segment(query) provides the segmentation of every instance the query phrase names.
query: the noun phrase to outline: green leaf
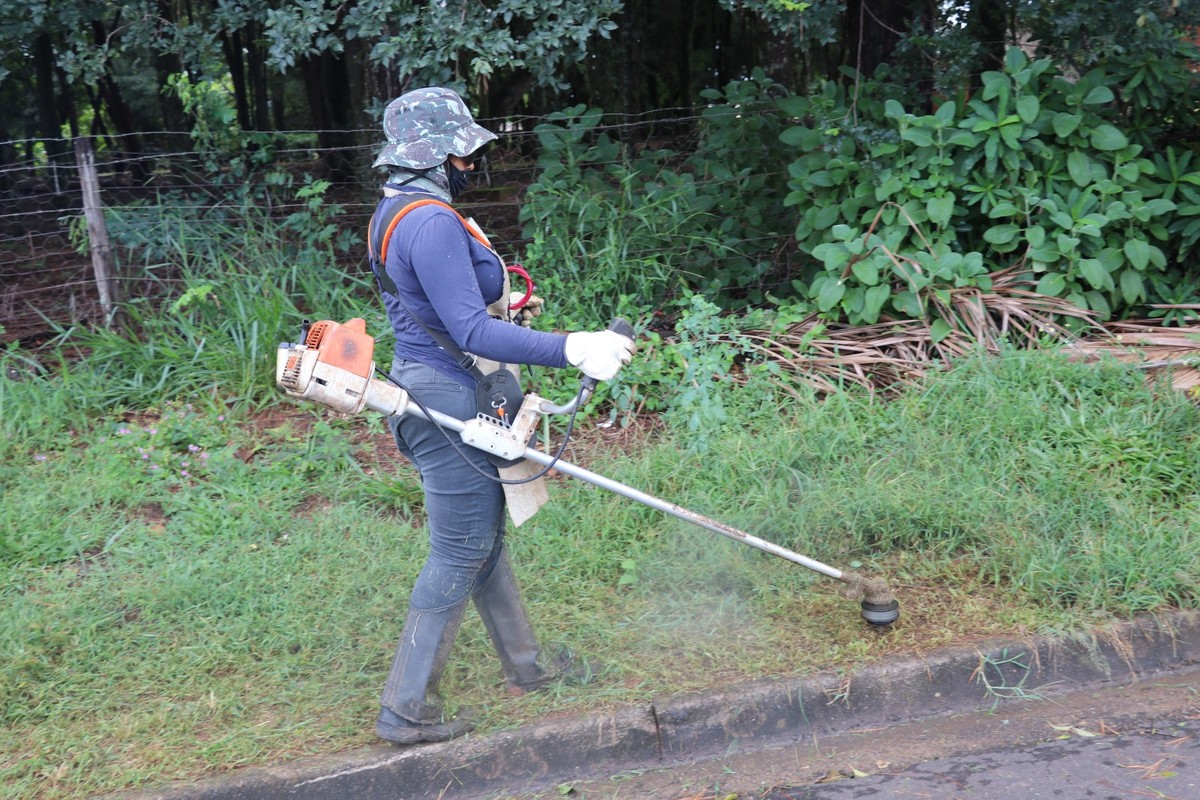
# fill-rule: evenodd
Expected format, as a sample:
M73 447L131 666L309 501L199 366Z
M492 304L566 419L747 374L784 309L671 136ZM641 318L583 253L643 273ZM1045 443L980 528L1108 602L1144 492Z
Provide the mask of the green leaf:
M1130 162L1117 166L1115 170L1115 175L1127 184L1132 184L1136 182L1140 176L1141 170L1139 163L1135 162Z
M852 267L852 272L857 279L868 286L873 286L879 282L879 273L878 266L874 263L872 259L867 258L858 260Z
M825 137L821 132L802 126L796 126L785 129L779 136L780 141L786 145L804 150L811 150L819 148L822 144Z
M892 304L895 309L913 319L920 319L923 315L923 310L919 299L917 295L910 291L906 290L898 293L894 296Z
M979 137L970 131L964 130L957 130L948 136L946 140L948 144L969 148L974 147L979 143Z
M1085 293L1087 300L1086 307L1098 312L1101 318L1106 318L1111 315L1111 308L1105 296L1098 291L1092 290Z
M995 226L988 229L984 232L984 240L993 244L1005 244L1014 240L1021 230L1019 226L1009 223Z
M1050 214L1051 221L1052 221L1061 228L1068 230L1072 229L1074 225L1074 221L1070 214L1063 212L1054 212Z
M1025 235L1026 240L1031 247L1040 248L1045 244L1046 236L1045 229L1040 226L1032 226L1026 230Z
M1126 136L1117 128L1108 124L1102 124L1091 131L1090 140L1093 147L1100 150L1111 151L1123 149L1128 143Z
M1144 281L1141 274L1137 271L1133 269L1126 269L1122 271L1119 282L1122 295L1127 304L1133 304L1144 299L1146 295Z
M1034 262L1045 264L1052 264L1059 260L1061 255L1058 250L1050 246L1042 246L1038 247L1030 247L1029 256Z
M1078 263L1080 274L1094 289L1109 289L1113 288L1111 277L1098 260L1094 259L1080 259Z
M903 184L899 177L894 176L890 176L881 183L875 190L875 197L876 201L881 202L887 199L899 191L903 188Z
M933 143L932 133L926 129L914 126L910 126L901 133L902 139L911 142L919 147L930 147Z
M886 284L873 286L866 290L862 312L862 316L868 325L877 322L883 305L891 295L891 288Z
M991 100L999 96L1001 92L1007 90L1008 86L1008 79L1003 73L995 71L987 71L979 75L984 87L981 97L985 101Z
M808 176L809 183L813 186L824 188L828 188L834 186L835 182L829 172L824 170L820 170L812 173Z
M1158 216L1176 210L1177 206L1173 201L1163 198L1155 198L1146 202L1144 206L1151 216Z
M1086 154L1078 150L1074 150L1068 155L1067 164L1069 173L1073 182L1082 187L1090 184L1092 175L1091 172L1090 160Z
M1016 104L1017 112L1022 122L1026 124L1031 124L1036 120L1040 110L1040 105L1037 97L1032 95L1023 95L1018 99Z
M1024 68L1028 63L1028 58L1023 51L1018 48L1013 47L1008 49L1005 55L1005 66L1008 71L1014 73Z
M1066 286L1065 278L1059 273L1047 273L1039 281L1034 291L1040 294L1056 297L1060 296Z
M828 242L815 246L812 251L813 257L821 260L828 270L840 270L848 261L850 256L843 244Z
M1083 118L1081 114L1071 114L1064 112L1057 112L1053 119L1053 128L1056 135L1061 138L1066 138L1077 129Z
M814 212L812 223L814 230L824 230L833 225L837 220L841 219L840 209L835 205L823 205Z
M817 297L818 309L823 312L827 312L833 309L842 299L845 293L846 289L844 285L841 281L834 279L829 279L823 283Z
M935 320L930 329L932 342L936 344L943 340L952 333L954 329L946 320L940 319Z
M939 197L934 197L929 200L926 207L927 213L930 221L936 225L943 226L948 225L952 216L954 208L955 198L953 194L947 194Z
M1106 86L1097 86L1092 88L1082 102L1086 105L1093 105L1111 102L1115 97L1111 89Z
M938 121L944 124L948 124L954 120L957 112L957 107L955 101L946 101L939 105L934 115Z
M1112 247L1106 247L1098 252L1095 256L1105 268L1108 272L1112 273L1125 266L1126 262L1125 258L1120 250Z
M1150 260L1150 245L1144 239L1131 238L1126 241L1123 248L1126 256L1131 264L1139 271L1144 271L1148 265Z

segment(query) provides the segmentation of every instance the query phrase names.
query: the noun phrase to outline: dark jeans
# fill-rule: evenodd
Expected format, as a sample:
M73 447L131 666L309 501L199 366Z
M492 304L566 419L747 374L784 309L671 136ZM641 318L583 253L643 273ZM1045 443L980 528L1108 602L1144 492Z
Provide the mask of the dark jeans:
M495 482L497 471L482 452L463 443L457 431L441 431L431 422L407 414L386 420L401 452L413 462L420 474L425 497L430 552L411 594L411 607L426 611L445 608L466 600L489 576L502 548L505 529L504 493L501 485ZM463 420L476 416L476 402L473 390L419 362L395 361L390 374L426 407Z

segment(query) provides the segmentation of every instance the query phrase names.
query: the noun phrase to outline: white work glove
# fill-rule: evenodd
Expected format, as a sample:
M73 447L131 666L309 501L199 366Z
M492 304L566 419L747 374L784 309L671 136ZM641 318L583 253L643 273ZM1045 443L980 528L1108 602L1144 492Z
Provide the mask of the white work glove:
M537 295L531 295L528 300L521 308L511 312L513 321L524 327L529 327L533 318L538 316L543 312L545 300ZM509 298L509 305L519 302L525 297L525 292L511 292Z
M565 345L565 355L570 364L577 367L589 377L602 381L611 380L623 365L629 363L635 350L634 342L629 338L610 330L595 332L577 332L568 334Z

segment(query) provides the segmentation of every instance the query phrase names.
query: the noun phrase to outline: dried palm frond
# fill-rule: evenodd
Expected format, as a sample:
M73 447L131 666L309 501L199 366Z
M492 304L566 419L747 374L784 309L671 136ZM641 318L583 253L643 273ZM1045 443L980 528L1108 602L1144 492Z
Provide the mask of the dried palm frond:
M741 333L740 342L749 358L776 363L795 379L821 393L829 393L848 385L858 385L872 391L894 389L920 381L926 373L981 347L997 353L1003 341L1019 340L1028 347L1073 340L1077 337L1059 321L1067 316L1095 326L1093 314L1064 300L1034 293L1032 278L1015 267L992 273L992 288L986 292L974 286L948 290L949 302L929 295L940 317L951 323L950 333L935 342L929 321L889 319L866 327L822 323L815 313L779 333L757 331Z
M1037 284L1031 273L1016 266L991 273L992 289L986 292L974 287L968 287L950 290L951 302L948 308L932 296L945 317L959 320L975 340L991 348L998 347L1002 340L1012 340L1014 335L1030 346L1036 346L1048 336L1054 340L1068 340L1076 336L1060 323L1059 318L1076 318L1094 327L1097 323L1093 312L1079 307L1062 298L1039 294L1032 289Z
M1109 356L1146 370L1153 379L1158 379L1166 371L1174 388L1200 396L1200 325L1177 328L1166 328L1150 322L1118 322L1105 325L1105 336L1076 342L1069 346L1070 352L1092 359Z

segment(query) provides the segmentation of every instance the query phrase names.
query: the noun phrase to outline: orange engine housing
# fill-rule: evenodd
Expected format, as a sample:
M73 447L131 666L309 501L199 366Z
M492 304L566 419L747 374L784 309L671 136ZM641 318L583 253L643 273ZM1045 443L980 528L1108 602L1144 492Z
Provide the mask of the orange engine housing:
M314 323L310 328L304 344L308 347L319 351L319 361L345 370L366 378L372 377L374 340L366 331L365 319L353 318L342 324L326 320Z

